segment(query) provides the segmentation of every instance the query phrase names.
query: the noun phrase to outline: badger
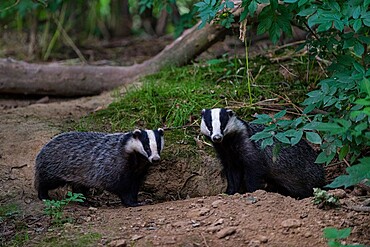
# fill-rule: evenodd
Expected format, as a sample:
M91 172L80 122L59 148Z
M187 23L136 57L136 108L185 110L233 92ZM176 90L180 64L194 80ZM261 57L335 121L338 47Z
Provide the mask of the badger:
M123 133L75 132L69 132L58 135L45 145L37 155L35 165L35 182L34 184L40 200L49 199L48 191L69 184L74 188L79 188L85 190L92 188L103 189L117 195L120 199L123 205L130 206L138 206L138 194L139 188L145 177L151 163L156 163L160 161L160 155L164 145L164 130L160 128L155 130L143 130L137 129L131 132Z
M246 122L236 116L232 110L221 108L203 109L201 113L201 132L207 139L211 141L223 167L227 182L226 194L230 194L252 192L261 189L276 192L299 199L311 196L315 187L321 187L325 185L325 176L323 167L315 162L317 154L309 144L303 138L296 146L282 147L276 157L273 157L273 147L269 146L263 149L261 147L261 141L257 142L250 139L252 135L263 130L265 126Z

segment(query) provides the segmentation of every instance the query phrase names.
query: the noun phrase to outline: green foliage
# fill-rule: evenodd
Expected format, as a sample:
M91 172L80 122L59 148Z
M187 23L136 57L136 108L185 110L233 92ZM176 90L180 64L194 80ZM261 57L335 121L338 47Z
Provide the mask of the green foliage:
M343 186L346 188L357 184L361 182L363 182L368 186L370 186L370 157L366 157L359 160L359 164L347 168L346 170L348 174L349 175L341 175L336 178L333 182L328 185L326 186L330 188L335 188Z
M370 147L370 72L369 68L370 60L370 55L367 51L370 43L370 1L332 1L286 0L282 2L275 0L243 0L241 4L244 8L240 19L243 20L249 16L258 15L259 23L257 29L257 34L269 33L271 40L277 42L282 33L291 35L291 27L293 23L307 29L313 35L305 41L312 59L319 57L332 63L327 69L329 76L318 83L318 88L308 93L306 99L301 103L305 106L302 117L291 120L282 119L284 111L272 117L260 114L254 122L266 125L266 129L262 132L255 135L253 139L262 141L262 146L272 145L276 141L289 145L295 145L303 137L315 144L319 144L322 151L317 158L316 162L329 164L338 154L339 161L348 158L351 163L355 163ZM369 166L363 165L350 171L348 176L338 178L331 186L348 186L363 179L370 179ZM201 16L211 10L209 5L199 10ZM264 4L260 13L256 13L257 4ZM212 20L213 15L208 18L202 18L203 22ZM357 175L356 170L364 172L363 176ZM212 8L221 12L216 3ZM369 160L365 159L359 164L363 164ZM317 109L319 113L313 114Z
M314 204L324 206L331 207L335 207L339 205L339 201L338 198L331 194L326 191L322 190L318 188L314 188L314 198L313 200Z
M324 238L328 239L328 246L331 247L352 247L356 246L360 247L364 247L364 245L350 245L344 244L346 245L341 244L340 240L345 239L351 234L351 228L338 229L333 227L328 227L323 230L324 236Z
M202 22L199 27L200 28L204 27L206 23L211 21L215 19L223 25L228 28L231 27L231 23L234 22L234 18L232 13L229 11L234 7L234 3L228 0L223 1L209 0L205 0L197 3L195 5L198 9L199 15L197 15L201 18Z
M11 218L19 214L19 206L16 204L6 204L1 206L0 207L0 223L1 223L7 218Z
M75 231L71 231L73 232L65 232L59 236L46 237L46 238L42 239L42 241L36 245L34 246L47 247L89 247L97 246L99 245L99 241L102 237L102 234L93 232L78 233Z
M60 225L64 223L70 219L64 219L64 208L71 202L83 202L85 198L86 199L83 195L84 194L77 193L73 193L69 191L67 192L67 196L65 199L59 200L43 200L45 206L44 211L44 213L52 219L52 223L58 225Z

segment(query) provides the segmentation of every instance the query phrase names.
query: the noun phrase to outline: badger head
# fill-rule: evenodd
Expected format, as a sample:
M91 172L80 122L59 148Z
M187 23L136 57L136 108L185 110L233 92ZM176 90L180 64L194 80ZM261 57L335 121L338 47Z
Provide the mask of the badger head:
M239 131L241 127L241 121L236 117L235 113L231 110L226 109L222 108L215 108L213 109L203 109L201 113L201 133L208 137L212 142L217 143L221 143L224 137L229 134Z
M156 130L143 130L137 129L132 132L132 137L130 143L127 144L126 149L127 153L134 152L138 153L147 158L150 163L155 163L160 161L160 154L164 146L164 131L161 127Z

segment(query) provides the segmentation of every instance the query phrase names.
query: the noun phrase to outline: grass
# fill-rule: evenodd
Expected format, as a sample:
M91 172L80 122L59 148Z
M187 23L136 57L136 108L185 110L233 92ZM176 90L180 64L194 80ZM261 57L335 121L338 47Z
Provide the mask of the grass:
M90 232L86 233L80 233L72 232L74 233L69 235L65 234L61 234L60 236L56 236L48 237L44 238L37 246L48 247L48 246L53 247L80 247L97 246L98 241L103 237L100 233L94 233Z
M14 203L11 203L0 206L0 232L4 233L5 232L15 232L6 237L0 236L0 246L6 245L7 246L21 246L25 244L29 240L29 236L27 232L27 226L22 220L20 216L21 212L19 205Z
M307 63L303 58L292 61L283 65L269 62L267 59L258 57L249 61L252 89L250 94L245 76L242 60L235 59L231 60L222 59L212 60L207 64L191 65L180 68L170 68L153 75L144 78L142 87L131 87L125 95L116 99L108 108L93 114L81 121L76 128L81 131L89 131L93 130L106 131L125 131L137 128L155 128L162 127L171 129L185 127L199 126L200 111L204 108L225 107L234 109L242 117L250 119L253 113L263 111L263 107L259 107L256 103L266 99L277 98L294 99L293 102L301 102L308 87L315 84L318 79L317 77L305 82ZM316 71L313 67L311 72Z

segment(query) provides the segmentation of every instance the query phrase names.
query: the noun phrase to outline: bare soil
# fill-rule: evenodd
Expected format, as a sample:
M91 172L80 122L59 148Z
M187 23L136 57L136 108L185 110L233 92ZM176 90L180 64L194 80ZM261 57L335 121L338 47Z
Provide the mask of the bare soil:
M297 200L277 194L261 191L240 195L229 196L205 189L197 193L205 195L183 200L168 200L164 202L155 201L148 205L132 208L125 208L117 203L117 198L109 197L110 204L103 204L93 207L72 204L66 208L66 214L74 218L75 222L66 224L62 227L51 226L49 218L43 215L43 203L38 200L33 185L34 159L41 147L62 130L62 126L91 112L106 106L113 100L109 92L102 95L59 102L33 104L23 107L7 107L2 103L0 113L0 180L1 184L0 197L1 206L13 203L20 205L22 212L20 219L25 225L30 239L24 245L35 246L45 246L49 240L56 237L72 245L82 234L99 233L101 237L90 246L261 246L327 246L327 240L323 238L322 230L326 227L334 227L339 228L352 227L352 234L344 243L353 243L370 244L370 221L369 212L358 212L351 209L352 205L361 205L361 197L342 191L336 192L341 194L341 207L333 209L320 209L312 203L312 198ZM5 221L0 229L1 243L6 245L7 241L18 233L13 222ZM164 176L159 168L146 183L146 186L156 180L165 187L178 182L180 180ZM213 181L204 181L205 188ZM164 166L170 166L172 162L166 161Z

